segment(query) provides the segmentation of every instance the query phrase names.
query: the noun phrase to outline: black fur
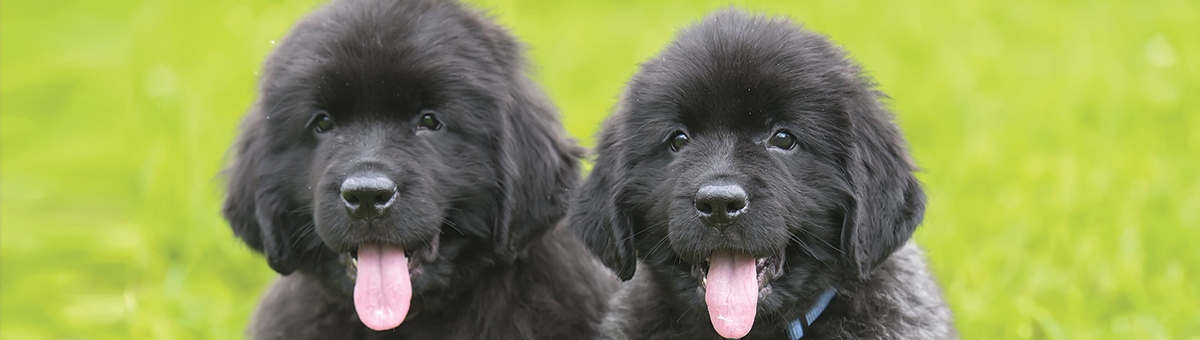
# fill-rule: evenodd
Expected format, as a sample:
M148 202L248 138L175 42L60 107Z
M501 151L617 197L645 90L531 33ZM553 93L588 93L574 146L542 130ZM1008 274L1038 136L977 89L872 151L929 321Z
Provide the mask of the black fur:
M258 99L243 124L233 165L226 171L229 186L223 212L237 236L266 257L270 267L284 276L264 298L249 331L252 338L527 339L579 338L592 335L616 282L573 237L554 230L566 212L570 189L578 181L578 159L582 152L566 135L551 104L525 74L519 45L506 31L475 12L450 1L413 0L397 1L343 0L324 7L298 23L265 62ZM351 298L353 284L345 263L363 241L403 246L421 266L413 271L413 299L408 319L393 331L373 332L358 322ZM349 217L339 187L349 175L366 171L381 174L393 181L398 191L394 205L372 223ZM314 131L314 118L323 113L332 118L332 129ZM421 128L418 121L431 112L441 121L439 128Z
M684 31L658 56L644 63L629 83L616 113L608 119L600 135L595 168L573 201L569 222L599 258L627 282L613 302L614 310L605 322L605 337L621 339L719 339L710 322L697 270L714 250L734 250L765 259L782 252L782 271L760 293L756 321L747 339L781 339L786 322L802 316L823 290L837 284L838 294L804 339L847 338L902 338L925 339L956 337L947 308L915 245L906 245L923 215L925 198L898 130L869 79L838 48L818 34L805 31L784 19L748 15L735 10L717 12ZM744 188L749 202L736 223L722 231L701 222L694 197L701 185L730 182ZM796 147L789 149L770 145L771 136L782 130L795 135ZM671 145L673 134L685 132L690 142L676 151Z

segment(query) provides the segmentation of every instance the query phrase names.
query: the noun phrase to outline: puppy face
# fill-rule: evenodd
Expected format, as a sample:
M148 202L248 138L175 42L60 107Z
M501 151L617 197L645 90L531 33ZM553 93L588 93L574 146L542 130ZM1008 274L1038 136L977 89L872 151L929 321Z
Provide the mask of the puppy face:
M665 298L685 309L707 310L717 333L727 337L746 336L757 317L792 319L803 313L820 292L840 281L865 279L872 269L906 241L921 218L924 199L898 133L869 83L828 40L779 19L757 18L735 12L721 12L684 31L660 56L646 63L629 84L620 108L607 122L601 136L596 165L576 200L571 220L592 250L625 279L632 277L634 258L648 265L654 281L679 295Z
M514 261L528 241L539 236L566 212L566 190L575 180L577 148L565 138L551 106L523 75L516 42L498 27L454 3L429 1L383 2L341 0L301 21L270 57L264 67L260 98L246 120L237 147L237 160L228 172L230 187L224 210L236 234L265 254L271 267L283 274L305 269L323 279L329 288L352 299L364 324L375 329L390 329L402 323L410 308L438 309L444 298L468 287L477 270L458 270Z
M286 128L310 131L313 150L305 185L312 188L312 202L315 231L328 248L340 253L354 253L362 243L390 244L412 249L431 246L456 203L494 195L500 174L490 155L498 153L500 132L483 126L500 126L499 101L485 86L496 86L497 78L468 83L461 74L471 72L485 73L478 64L463 60L432 62L439 55L451 51L437 51L435 46L413 46L431 55L395 64L385 58L377 64L372 59L358 60L352 55L334 56L332 63L320 66L314 74L297 79L296 83L319 84L307 94L315 99L305 126L290 126ZM334 46L329 50L345 50L348 46ZM385 56L387 51L369 51Z

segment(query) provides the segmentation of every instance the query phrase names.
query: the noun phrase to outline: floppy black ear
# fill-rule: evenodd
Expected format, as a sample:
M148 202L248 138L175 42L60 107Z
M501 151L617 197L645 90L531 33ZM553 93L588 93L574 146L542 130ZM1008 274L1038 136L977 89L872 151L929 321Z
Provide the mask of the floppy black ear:
M866 279L872 270L907 242L923 218L925 195L913 173L915 169L905 149L905 143L898 129L891 121L891 114L872 98L852 104L850 121L853 138L857 143L850 153L847 168L852 189L853 201L847 212L842 233L842 247L851 273L861 279Z
M229 183L222 211L236 235L252 248L266 256L269 266L282 275L291 274L299 265L299 256L294 248L296 244L292 234L296 226L296 217L291 215L297 210L289 205L280 176L269 176L260 165L274 161L268 157L268 147L262 137L264 131L260 116L252 112L243 124L243 132L234 148L236 155L232 166L224 172Z
M552 106L532 84L523 79L518 79L511 102L507 103L504 109L508 128L500 130L510 135L500 137L501 144L498 159L502 199L493 236L496 256L503 263L510 263L519 257L529 243L554 227L564 216L568 208L570 191L576 184L579 178L578 160L584 151L567 137Z
M632 223L627 212L619 206L624 169L620 153L617 127L611 124L603 130L596 151L598 156L590 174L582 186L573 197L568 222L573 231L602 262L606 266L614 271L623 280L628 280L633 277L636 267L636 253L632 229Z

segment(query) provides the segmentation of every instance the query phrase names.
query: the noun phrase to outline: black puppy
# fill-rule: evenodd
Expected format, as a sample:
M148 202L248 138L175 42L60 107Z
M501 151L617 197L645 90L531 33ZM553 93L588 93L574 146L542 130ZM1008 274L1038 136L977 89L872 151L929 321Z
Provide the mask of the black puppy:
M426 0L392 1L335 1L299 22L264 64L259 97L246 119L235 152L223 213L238 237L265 255L271 268L284 275L265 296L250 327L250 337L262 339L363 339L555 339L593 336L617 282L574 237L556 227L567 211L568 192L578 181L578 158L582 152L566 135L551 104L525 74L518 44L505 30L455 2Z
M616 114L609 118L600 136L596 166L575 199L569 221L597 256L627 282L618 293L601 332L607 337L619 339L706 339L723 338L770 339L940 339L956 337L950 314L918 248L908 241L923 215L925 196L916 178L902 137L880 100L882 96L843 52L821 36L803 30L784 19L753 16L729 9L712 15L684 31L660 55L644 63L628 85Z

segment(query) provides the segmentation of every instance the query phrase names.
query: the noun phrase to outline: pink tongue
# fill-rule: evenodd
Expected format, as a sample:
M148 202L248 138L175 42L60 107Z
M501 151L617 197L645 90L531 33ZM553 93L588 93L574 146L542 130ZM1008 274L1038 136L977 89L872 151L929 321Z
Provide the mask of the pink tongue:
M359 247L354 298L355 307L361 321L369 328L379 331L388 330L399 326L404 320L408 312L412 292L407 260L403 249L373 244L363 244Z
M737 254L726 252L713 252L710 257L710 264L706 278L706 301L711 321L717 333L726 338L742 338L751 330L755 317L759 286L757 278L756 263L754 258L746 254Z

